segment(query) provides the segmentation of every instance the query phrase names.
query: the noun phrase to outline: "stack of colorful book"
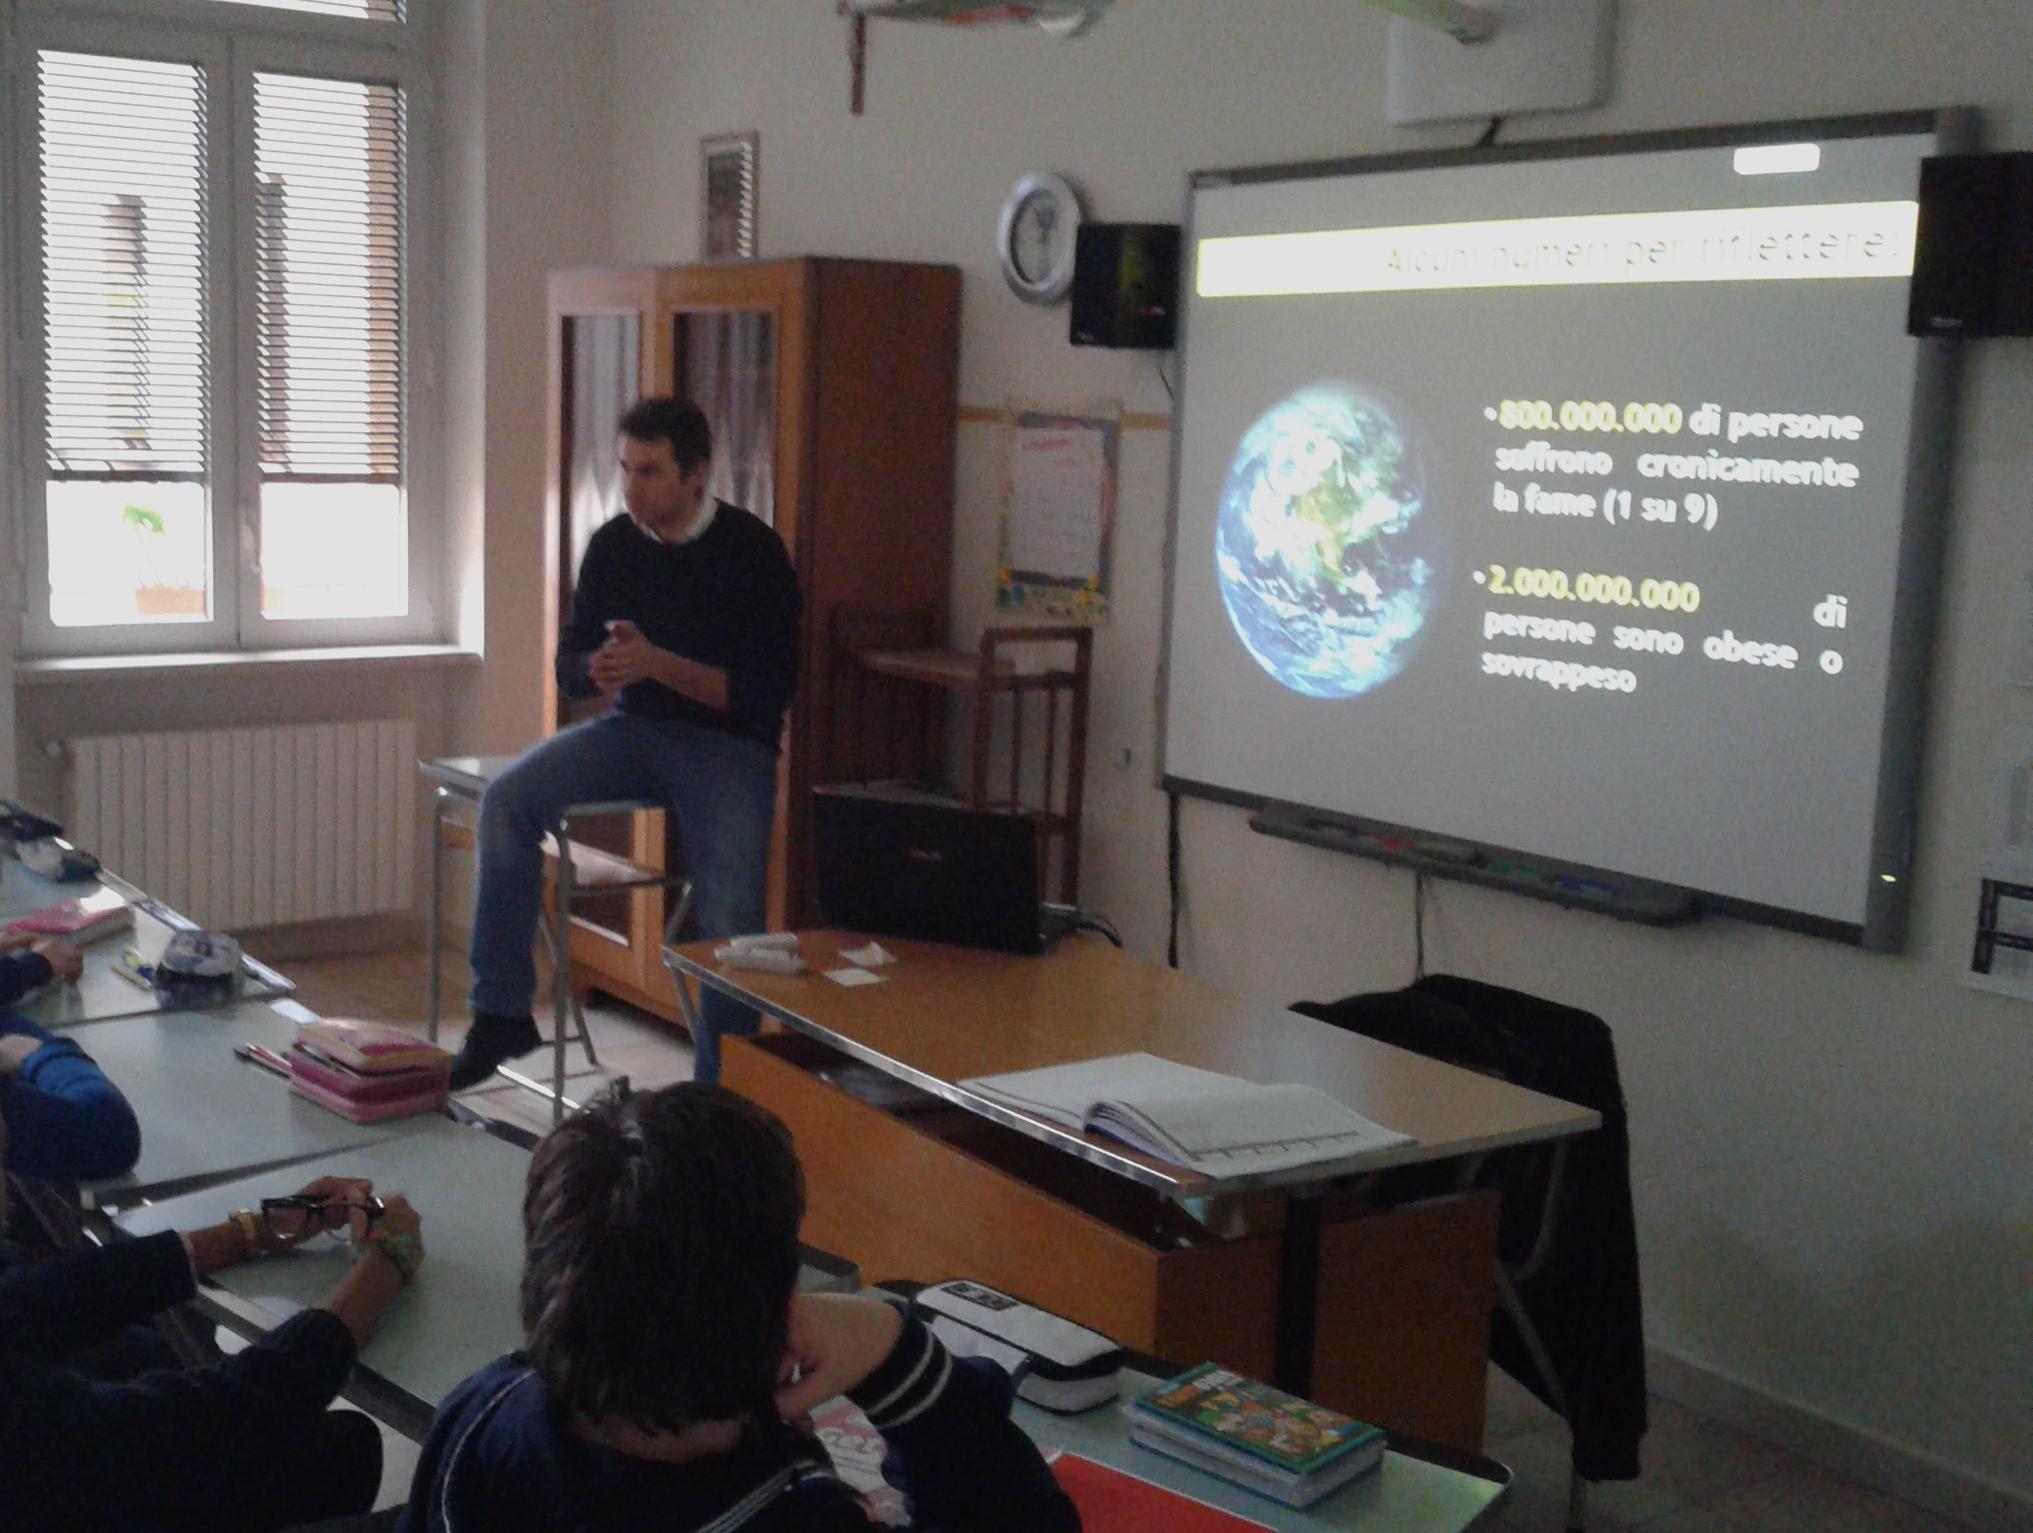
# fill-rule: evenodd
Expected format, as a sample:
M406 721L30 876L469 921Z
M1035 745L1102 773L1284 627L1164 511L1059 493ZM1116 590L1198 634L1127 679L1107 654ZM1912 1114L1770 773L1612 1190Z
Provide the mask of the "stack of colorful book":
M1132 1440L1297 1508L1310 1505L1333 1490L1379 1467L1385 1447L1382 1431L1347 1416L1207 1362L1140 1396L1129 1410Z

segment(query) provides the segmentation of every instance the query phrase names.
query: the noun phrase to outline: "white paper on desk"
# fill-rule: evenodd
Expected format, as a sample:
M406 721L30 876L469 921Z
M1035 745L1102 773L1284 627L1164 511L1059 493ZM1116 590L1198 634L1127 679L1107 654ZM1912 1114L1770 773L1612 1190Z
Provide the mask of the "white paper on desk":
M285 996L271 1002L270 1009L283 1019L299 1024L311 1023L318 1020L318 1015L303 1004Z
M862 947L841 952L840 956L849 963L868 969L876 968L895 963L897 957L874 941Z
M857 967L845 967L825 972L825 977L844 987L851 988L885 982L885 977Z

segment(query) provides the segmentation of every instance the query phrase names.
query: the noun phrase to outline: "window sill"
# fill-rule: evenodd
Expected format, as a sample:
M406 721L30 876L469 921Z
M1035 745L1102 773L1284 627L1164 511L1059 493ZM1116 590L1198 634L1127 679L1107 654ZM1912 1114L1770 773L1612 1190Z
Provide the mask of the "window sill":
M47 686L83 680L149 680L201 671L214 675L253 673L279 667L297 670L307 667L422 668L478 666L483 656L471 649L450 644L401 644L260 651L219 651L64 658L24 659L15 664L18 686Z

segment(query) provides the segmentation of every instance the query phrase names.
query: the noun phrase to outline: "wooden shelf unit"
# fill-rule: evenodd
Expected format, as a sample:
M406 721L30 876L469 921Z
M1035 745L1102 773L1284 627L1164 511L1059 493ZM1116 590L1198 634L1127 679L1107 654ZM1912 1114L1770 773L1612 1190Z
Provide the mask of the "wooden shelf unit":
M834 714L842 726L831 765L837 781L908 777L927 782L944 780L942 698L958 697L971 708L971 727L959 794L970 807L1024 811L1038 820L1050 864L1056 851L1058 900L1077 903L1092 662L1092 630L1083 626L1011 626L986 629L972 653L912 641L936 623L932 613L873 613L844 610L836 615L834 647L839 660ZM1043 720L1037 757L1026 758L1026 704L1032 697L1042 701ZM1010 721L1004 761L995 760L995 722L999 713ZM913 714L912 728L898 729L895 723L906 712Z

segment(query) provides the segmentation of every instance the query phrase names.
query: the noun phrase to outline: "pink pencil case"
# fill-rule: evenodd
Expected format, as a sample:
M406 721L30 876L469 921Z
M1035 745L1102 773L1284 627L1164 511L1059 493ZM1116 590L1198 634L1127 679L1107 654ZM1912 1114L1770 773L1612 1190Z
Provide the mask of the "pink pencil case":
M448 1073L445 1067L367 1074L323 1058L300 1043L290 1050L289 1059L293 1080L299 1080L346 1101L364 1105L389 1100L408 1099L428 1091L446 1088Z
M293 1073L290 1090L352 1121L367 1123L438 1109L444 1105L448 1094L447 1083L441 1078L435 1086L417 1093L399 1097L364 1102L351 1099L338 1092Z

